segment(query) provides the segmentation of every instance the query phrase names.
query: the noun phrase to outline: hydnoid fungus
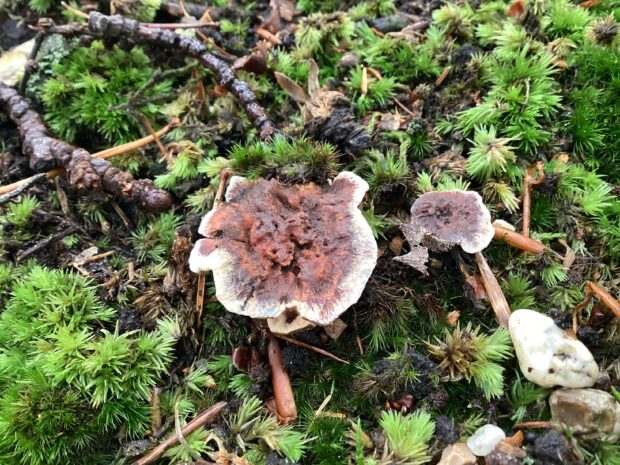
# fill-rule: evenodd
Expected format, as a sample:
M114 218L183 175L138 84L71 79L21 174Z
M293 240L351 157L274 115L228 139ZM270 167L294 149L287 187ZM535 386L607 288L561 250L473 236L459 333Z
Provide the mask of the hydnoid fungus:
M411 248L411 253L394 259L406 263L427 275L424 264L428 258L428 249L435 251L446 251L459 244L465 252L470 253L478 252L488 246L494 235L494 230L491 220L491 215L477 192L454 190L441 192L428 192L419 197L414 203L411 209L411 222L400 226Z
M229 311L254 318L271 319L270 326L273 332L287 333L314 324L325 325L330 323L358 300L376 264L377 247L371 230L358 207L369 185L351 172L341 172L328 187L311 184L287 186L276 180L249 180L238 176L232 177L226 192L225 202L216 207L203 218L199 231L205 238L197 242L190 256L190 268L195 272L212 270L218 299Z

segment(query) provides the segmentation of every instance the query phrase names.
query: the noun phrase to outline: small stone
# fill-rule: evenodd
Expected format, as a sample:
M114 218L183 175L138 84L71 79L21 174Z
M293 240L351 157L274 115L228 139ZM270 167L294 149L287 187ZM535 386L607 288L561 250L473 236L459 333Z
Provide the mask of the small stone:
M620 405L612 395L606 392L594 389L560 389L551 394L549 401L553 419L570 429L573 433L587 439L600 439L610 442L614 442L620 438Z
M509 330L521 370L527 379L543 387L563 386L576 388L587 387L594 385L599 375L599 369L592 355L585 345L557 326L551 318L538 312L526 309L521 309L512 313L509 322Z
M565 463L569 453L569 446L567 441L563 435L559 432L554 430L550 430L535 439L532 454L536 465L561 465Z
M466 444L462 443L457 443L447 447L443 450L441 458L437 465L475 465L477 460L475 455L471 452Z
M499 442L493 451L485 457L485 465L522 465L524 460L527 455L523 449L512 444L506 439Z
M491 453L499 442L503 440L506 436L502 429L492 424L487 424L477 429L473 436L467 440L467 445L472 453L478 456L485 456Z

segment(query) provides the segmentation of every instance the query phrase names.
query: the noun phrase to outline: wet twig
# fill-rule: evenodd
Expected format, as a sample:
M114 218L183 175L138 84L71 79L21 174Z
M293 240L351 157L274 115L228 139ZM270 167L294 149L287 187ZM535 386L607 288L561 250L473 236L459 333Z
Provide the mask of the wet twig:
M318 353L338 362L345 364L351 364L346 360L342 359L334 355L329 352L322 349L292 338L279 334L275 334L276 337L283 340L287 342Z
M479 271L490 303L495 313L499 325L505 328L508 328L508 321L511 314L511 310L495 276L489 266L484 257L480 252L476 252L475 255Z
M17 261L21 261L27 258L41 250L45 249L51 244L68 236L74 233L80 229L78 225L72 225L67 228L59 232L48 237L37 243L33 246L17 254L16 259Z
M28 189L37 182L43 179L46 179L46 173L41 173L36 175L35 175L17 182L12 189L0 195L0 204L2 204L21 194L23 192ZM0 192L4 192L1 189Z
M227 403L225 402L219 402L195 418L184 427L181 430L181 435L185 437L210 422L226 407ZM169 437L153 449L146 455L140 459L134 462L134 465L146 465L155 461L170 447L176 445L179 441L178 437L176 434Z
M526 168L524 179L524 184L522 212L522 235L529 238L530 234L531 204L531 190L533 185L537 185L543 182L545 178L543 163L539 161L535 164ZM534 173L538 174L538 178L534 178Z
M31 109L27 101L12 88L0 83L0 106L13 122L17 125L22 143L22 152L29 157L29 163L32 170L40 172L60 167L66 169L70 185L79 191L100 190L117 197L134 202L146 210L157 212L168 210L172 203L171 196L165 191L155 187L152 180L135 180L131 174L114 167L102 157L95 157L87 151L51 136L37 113Z

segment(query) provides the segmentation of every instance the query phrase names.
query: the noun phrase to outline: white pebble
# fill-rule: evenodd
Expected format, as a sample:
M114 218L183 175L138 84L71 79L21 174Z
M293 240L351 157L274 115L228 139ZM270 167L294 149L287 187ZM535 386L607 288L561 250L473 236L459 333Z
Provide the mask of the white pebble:
M509 330L521 370L525 377L532 382L544 387L562 386L575 388L588 387L594 385L599 375L599 369L591 353L584 344L557 326L551 318L538 312L526 309L521 309L512 313L509 322Z
M485 456L491 453L499 442L503 440L506 436L502 429L492 424L487 424L477 429L473 436L467 440L467 445L471 452L477 456Z

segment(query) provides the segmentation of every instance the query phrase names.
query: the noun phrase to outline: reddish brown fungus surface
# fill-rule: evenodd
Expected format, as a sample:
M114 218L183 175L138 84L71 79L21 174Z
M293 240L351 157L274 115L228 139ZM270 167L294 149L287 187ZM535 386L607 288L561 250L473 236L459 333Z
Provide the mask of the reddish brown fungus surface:
M284 314L291 322L298 316L319 324L328 324L358 300L376 263L377 247L370 228L357 207L367 189L367 184L353 173L343 172L328 187L311 184L286 186L276 180L249 180L239 177L233 177L227 190L225 202L205 216L199 230L205 238L198 241L190 258L190 266L194 272L213 270L217 297L229 311L257 318L274 318Z

